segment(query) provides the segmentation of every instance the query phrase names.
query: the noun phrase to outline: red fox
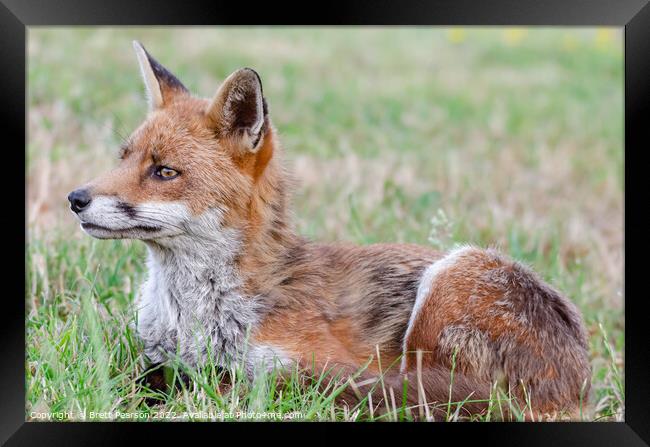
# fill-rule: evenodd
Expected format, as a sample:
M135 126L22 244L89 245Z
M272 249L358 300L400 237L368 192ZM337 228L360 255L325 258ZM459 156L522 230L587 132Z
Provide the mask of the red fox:
M259 75L250 68L239 69L226 78L212 99L195 98L177 78L155 60L138 41L134 44L149 103L149 115L121 147L119 166L69 194L68 200L84 231L97 239L142 239L148 250L148 276L137 297L137 330L144 343L147 359L162 364L174 353L190 364L206 362L208 357L224 367L242 361L249 376L274 367L291 368L297 365L339 365L352 371L367 366L366 375L380 375L382 367L395 363L395 372L386 379L401 397L403 377L430 401L447 402L452 384L454 399L485 400L496 382L512 390L517 398L529 400L537 414L574 412L587 397L591 373L584 325L577 307L525 266L493 250L464 246L445 253L411 244L380 244L361 246L344 243L315 243L295 234L288 212L290 179L282 164L282 151L269 112Z

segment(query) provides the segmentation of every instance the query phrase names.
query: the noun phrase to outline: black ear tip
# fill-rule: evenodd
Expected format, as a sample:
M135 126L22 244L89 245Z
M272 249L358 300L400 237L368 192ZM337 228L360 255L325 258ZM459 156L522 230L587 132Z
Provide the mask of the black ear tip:
M257 72L253 69L249 67L244 67L240 69L242 72L251 73L258 77L259 79L259 76Z
M133 46L136 51L140 50L141 49L148 57L149 55L149 54L143 44L138 40L133 40L132 43Z
M141 48L150 64L155 71L157 66L162 68L162 67L158 61L152 56L142 44L140 41L134 40L133 43L134 47L139 48L137 47Z
M152 66L153 65L159 65L159 63L154 59L141 42L137 40L133 40L133 45L136 50L139 48L143 51L146 57Z
M262 87L262 82L260 77L258 73L253 69L249 67L244 67L239 70L238 70L240 74L249 78L253 75L257 82L260 86L261 89Z

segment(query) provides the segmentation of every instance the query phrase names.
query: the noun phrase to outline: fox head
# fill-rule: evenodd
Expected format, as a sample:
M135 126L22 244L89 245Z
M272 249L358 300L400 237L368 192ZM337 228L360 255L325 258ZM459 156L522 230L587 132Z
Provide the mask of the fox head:
M221 225L236 227L251 219L251 208L262 192L258 183L268 169L274 150L274 139L260 78L254 70L247 68L238 69L225 80L211 99L194 97L177 78L155 60L138 42L134 43L150 109L146 118L121 147L119 161L116 167L100 177L71 192L68 197L71 209L79 220L83 230L93 237L107 239L167 240L196 230L196 223L208 213L217 214Z

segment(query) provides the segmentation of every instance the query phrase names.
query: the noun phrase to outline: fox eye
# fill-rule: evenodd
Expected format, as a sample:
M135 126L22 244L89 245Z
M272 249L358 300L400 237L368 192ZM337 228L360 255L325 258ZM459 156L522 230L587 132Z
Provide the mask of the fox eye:
M155 169L154 174L156 176L162 179L168 180L176 177L180 174L175 170L164 166L160 166Z

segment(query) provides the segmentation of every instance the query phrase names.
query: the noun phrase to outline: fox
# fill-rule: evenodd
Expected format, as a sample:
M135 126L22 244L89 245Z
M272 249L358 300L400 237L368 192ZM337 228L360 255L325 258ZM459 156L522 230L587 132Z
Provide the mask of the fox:
M346 242L318 243L298 234L291 219L290 196L293 186L292 174L283 161L283 149L271 120L259 73L250 68L240 68L228 76L209 99L193 95L176 76L152 57L139 41L133 43L149 107L146 117L120 147L118 166L71 192L67 198L83 232L97 239L131 239L144 241L147 251L147 276L135 298L137 313L136 329L150 364L163 364L176 355L192 366L211 361L226 369L239 362L249 377L276 368L339 366L349 377L366 378L340 396L346 404L378 391L370 386L381 375L399 397L405 385L410 401L430 403L469 399L471 409L483 413L495 384L511 391L515 400L532 402L535 415L574 414L588 396L591 372L584 321L576 305L527 266L494 249L465 244L445 252L417 244L385 243L358 245ZM363 370L363 376L352 376L356 370ZM374 401L387 396L380 392Z

